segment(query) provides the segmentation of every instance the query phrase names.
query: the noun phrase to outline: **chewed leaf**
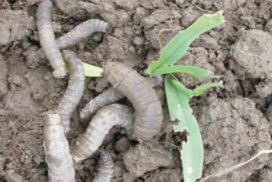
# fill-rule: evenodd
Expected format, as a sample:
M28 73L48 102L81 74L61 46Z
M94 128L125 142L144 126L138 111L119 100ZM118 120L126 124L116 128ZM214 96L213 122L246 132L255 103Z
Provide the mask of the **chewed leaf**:
M99 67L94 66L87 63L82 62L84 70L85 76L88 77L102 77L103 73L103 69Z
M189 47L192 42L203 33L217 26L221 25L224 21L223 12L219 11L211 15L207 14L205 14L198 19L190 26L186 29L179 32L161 51L159 60L154 62L150 64L146 71L146 73L152 74L155 70L168 65L175 64L185 53Z
M190 96L184 94L183 90L181 90L184 86L179 83L176 79L171 76L167 75L165 79L165 84L166 92L168 107L170 115L171 120L178 120L178 124L174 126L174 132L180 132L185 130L190 134L187 138L187 142L182 142L182 149L180 150L182 163L183 173L185 182L193 182L201 177L202 175L204 156L204 151L203 144L200 131L196 120L192 113L192 110L189 105L189 100Z
M172 73L184 73L192 76L198 78L206 78L211 77L213 76L212 72L206 69L194 66L178 65L174 65L170 66L162 67L156 70L152 73L152 76L155 75L167 74Z

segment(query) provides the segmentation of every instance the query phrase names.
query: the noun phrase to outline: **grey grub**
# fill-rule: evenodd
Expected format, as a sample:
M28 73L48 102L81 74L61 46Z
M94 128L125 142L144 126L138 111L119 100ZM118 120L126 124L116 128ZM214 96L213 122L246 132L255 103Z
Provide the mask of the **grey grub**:
M108 23L98 19L91 19L85 21L81 23L75 27L69 32L63 35L56 40L57 45L59 49L65 49L65 48L73 46L86 39L95 32L104 32L104 33L108 30L110 26ZM26 54L27 66L31 68L36 68L41 64L42 64L45 57L44 53L42 50L37 48L33 46L33 47L29 48L25 54Z
M117 63L109 62L105 67L105 75L107 79L113 86L117 90L123 95L127 97L130 102L132 103L135 110L135 121L133 127L134 134L138 139L145 140L149 140L160 132L163 118L161 104L159 99L151 84L143 77L136 72L136 71L121 63ZM137 92L134 91L137 90Z
M128 107L123 105L117 104L113 104L104 107L98 111L96 115L93 118L84 134L78 138L75 145L72 149L72 153L74 161L78 162L92 156L96 152L103 142L106 136L109 132L114 126L120 126L126 128L129 133L132 129L132 113Z
M7 93L8 89L7 91L7 71L6 62L1 54L0 55L0 96L2 96L2 95Z
M57 109L59 112L61 117L61 121L64 128L65 132L68 132L70 129L70 120L72 113L75 109L80 100L84 90L85 84L85 77L82 62L77 56L74 52L66 50L63 51L64 59L67 61L69 69L69 81L68 86L63 96L60 101L58 106Z
M112 88L111 88L109 89L108 89L103 92L98 96L90 100L90 102L84 107L80 113L80 116L82 120L85 120L90 118L92 114L93 114L100 108L104 106L115 102L125 97L118 91Z
M242 32L240 37L238 41L232 46L231 54L235 60L234 65L233 66L237 69L237 73L242 76L245 76L245 74L249 74L253 78L265 78L272 79L272 35L268 33L261 30L247 30Z
M110 26L107 22L97 19L91 19L86 21L85 21L80 24L73 29L72 30L61 37L57 39L57 44L60 49L63 49L71 46L80 42L85 39L92 34L96 32L107 32L107 31L110 27Z
M59 182L63 181L68 182L75 182L75 173L73 165L73 161L69 151L69 145L64 133L64 130L61 123L61 119L59 114L53 111L49 111L49 112L45 114L44 119L45 123L44 130L44 148L46 156L46 160L48 168L48 173L49 181L52 182Z
M120 92L113 88L108 88L110 89L107 89L97 96L89 101L80 112L80 117L82 120L86 120L90 118L99 108L101 108L106 105L111 104L115 102L124 98L125 96L120 93ZM162 77L158 76L154 77L149 77L145 79L153 86L162 86Z
M2 46L7 45L13 41L17 41L22 39L28 35L29 35L29 30L28 30L31 20L26 11L18 10L0 10L0 35L0 46Z
M56 42L55 37L53 30L52 22L51 17L51 13L53 5L51 1L49 0L43 0L39 5L38 9L37 10L37 26L39 34L39 38L42 49L44 52L46 57L49 61L54 70L53 73L54 77L59 78L63 78L66 74L65 68L65 64L60 51Z
M255 103L251 100L246 98L238 97L230 99L228 101L220 99L211 96L208 100L203 102L199 107L201 110L198 120L202 129L202 134L204 145L207 147L205 151L205 169L204 174L212 174L247 160L261 150L270 149L271 145L271 139L270 134L267 129L270 125L261 112L256 108ZM251 174L262 168L269 163L268 160L268 156L264 156L238 170L234 171L227 177L228 181L238 181L243 182L248 181ZM222 179L227 178L224 175Z
M139 177L146 173L147 172L152 171L160 167L173 167L174 163L171 152L168 151L164 149L161 145L157 144L147 143L149 144L139 143L135 148L131 148L127 153L126 152L123 158L127 169L131 175L135 177Z
M111 182L112 176L113 178L114 167L114 163L111 155L110 152L103 150L102 149L100 156L100 158L98 172L95 177L93 181L94 182Z

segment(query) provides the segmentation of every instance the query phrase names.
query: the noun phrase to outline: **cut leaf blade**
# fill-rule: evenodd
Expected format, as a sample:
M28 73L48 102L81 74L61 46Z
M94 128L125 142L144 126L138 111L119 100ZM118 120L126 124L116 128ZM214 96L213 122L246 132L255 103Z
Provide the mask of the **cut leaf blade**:
M219 87L223 88L223 83L219 82L214 82L216 83L205 83L198 86L193 90L193 95L191 96L195 96L193 97L201 95L203 92L211 88L214 88Z
M103 73L103 69L99 67L88 64L89 63L82 62L84 70L85 76L88 77L102 77Z

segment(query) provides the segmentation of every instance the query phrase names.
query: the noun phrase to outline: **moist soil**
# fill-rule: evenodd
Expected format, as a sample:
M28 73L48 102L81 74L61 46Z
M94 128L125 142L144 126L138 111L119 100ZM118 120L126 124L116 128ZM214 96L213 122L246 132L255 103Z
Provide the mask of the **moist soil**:
M84 2L92 5L94 11L72 6L69 0L58 0L63 4L58 9L55 4L52 16L56 38L69 31L78 24L90 18L97 18L102 19L110 23L113 28L106 34L96 33L77 45L70 48L76 52L83 61L102 67L108 61L121 62L133 68L143 75L143 71L151 61L158 58L160 48L164 46L176 32L187 27L202 14L223 10L226 20L225 24L206 33L196 40L180 62L187 65L197 65L211 70L223 80L225 85L224 89L213 89L199 97L193 99L190 104L199 123L205 148L204 176L216 173L234 165L247 160L255 154L262 150L271 148L272 110L272 0L225 0L219 1L197 0L155 0L151 1L141 0L115 0L111 1L85 0ZM60 79L55 79L52 74L52 69L40 49L39 39L36 26L36 11L40 0L0 0L0 181L15 182L43 182L48 181L47 170L43 148L43 125L42 114L47 111L56 107L67 86L68 78ZM177 182L182 181L182 169L179 160L178 148L185 134L173 134L172 127L168 117L164 89L157 86L156 90L162 102L164 111L164 119L162 131L151 143L139 143L131 139L120 129L113 129L104 142L103 147L111 152L115 163L113 181L162 182ZM270 182L272 178L272 170L271 155L264 155L249 164L220 177L209 180L216 182ZM88 123L79 120L79 112L88 101L111 86L104 78L94 79L87 78L84 94L71 120L71 131L68 138L72 146L76 137L84 132ZM78 182L92 181L97 171L99 159L99 151L94 156L75 166L76 170L76 178ZM176 76L185 84L190 87L197 85L198 81L180 74ZM125 99L122 103L129 104Z

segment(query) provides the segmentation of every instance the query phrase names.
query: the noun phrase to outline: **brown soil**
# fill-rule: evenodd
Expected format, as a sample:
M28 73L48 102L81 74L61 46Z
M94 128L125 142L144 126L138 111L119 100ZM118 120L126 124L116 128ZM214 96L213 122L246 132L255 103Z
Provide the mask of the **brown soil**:
M55 8L53 12L54 30L57 37L71 30L74 26L87 19L97 17L109 22L112 26L111 32L105 35L98 33L94 34L87 40L72 48L85 61L102 67L106 61L118 61L126 64L142 73L149 63L158 57L160 48L179 30L187 27L198 17L207 12L214 12L221 9L225 9L226 24L203 35L195 41L188 52L180 62L190 65L198 65L209 69L222 76L225 83L225 89L211 91L191 102L200 125L205 146L205 158L204 175L212 174L241 162L245 161L262 149L271 149L272 108L272 0L227 0L219 1L197 0L155 0L151 1L143 0L115 0L111 1L85 0L99 7L97 11L88 13L84 11L74 12L70 11L68 15ZM34 182L42 182L47 181L47 167L44 159L43 142L43 123L41 114L47 110L55 108L66 88L68 79L54 79L52 75L52 68L39 50L40 46L36 27L35 16L37 5L40 0L0 0L0 147L0 181L17 182L29 181ZM116 129L106 138L103 147L112 152L115 164L113 181L179 182L182 178L178 152L175 144L179 143L179 136L173 135L168 119L165 97L163 89L158 87L157 91L164 105L164 128L154 144L137 143ZM268 182L272 180L272 169L271 156L263 156L242 168L212 181L219 182ZM72 118L72 130L69 134L69 140L72 145L77 136L83 132L86 127L86 123L79 120L79 111L89 100L110 86L105 79L100 79L87 79L85 93L79 105ZM96 173L99 157L98 153L77 166L77 181L91 181ZM195 80L179 75L180 79L189 86L197 84Z

